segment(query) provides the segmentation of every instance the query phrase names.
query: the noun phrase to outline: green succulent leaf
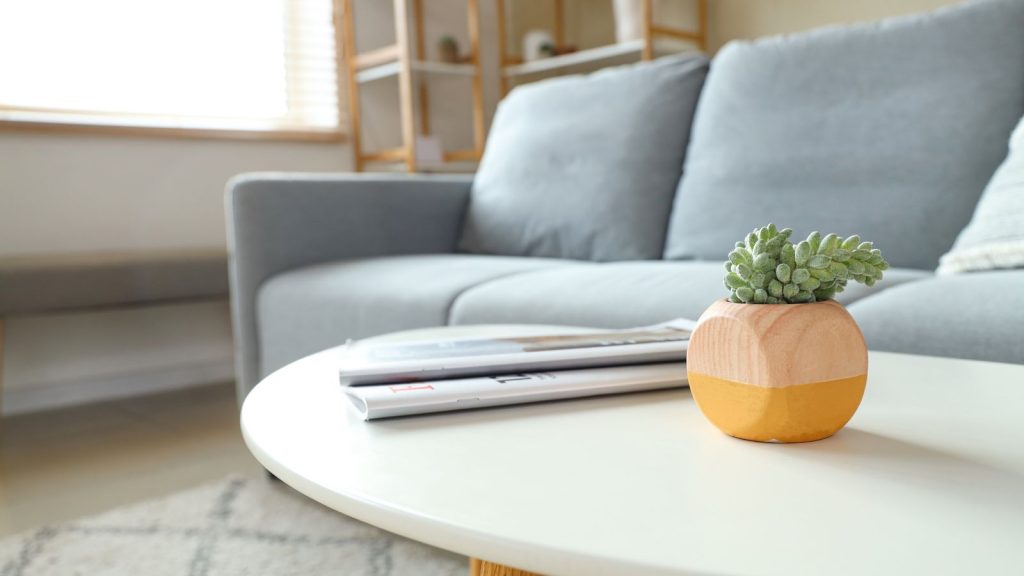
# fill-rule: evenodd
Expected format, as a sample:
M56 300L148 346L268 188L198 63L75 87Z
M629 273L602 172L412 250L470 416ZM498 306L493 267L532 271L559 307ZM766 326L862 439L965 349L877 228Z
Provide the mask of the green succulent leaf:
M817 251L818 254L823 254L830 257L838 247L841 240L835 233L828 233L822 240Z
M750 267L744 264L734 266L734 272L741 278L745 281L749 281L751 275L753 271Z
M767 241L766 246L766 251L768 254L777 255L781 249L785 241L785 239L781 236L776 236Z
M833 281L835 277L833 273L829 268L825 268L821 269L811 269L810 272L812 277L815 278L824 283Z
M812 252L816 253L820 245L821 239L821 235L819 231L814 231L808 236L807 241L809 244Z
M749 283L752 287L756 289L760 289L766 287L768 283L768 276L764 272L756 271L752 273Z
M753 259L749 252L744 249L738 248L729 253L729 261L733 264L737 265L742 264L750 265L753 263Z
M791 268L789 264L785 263L782 263L777 265L775 273L777 279L784 284L790 281L791 272Z
M812 251L810 243L806 241L802 241L795 246L795 261L798 266L805 266L811 255Z
M735 289L747 285L746 281L737 274L732 272L731 272L726 275L725 280L726 286L731 289Z
M776 263L769 254L762 253L754 258L753 267L755 270L763 272L768 272L775 268Z
M802 290L791 300L797 302L810 302L814 300L814 295L810 291Z
M754 297L754 291L751 287L744 286L735 290L734 295L744 303L748 303L752 301Z
M814 294L816 301L820 301L829 300L833 298L835 294L835 288L823 288L814 291Z
M848 276L848 269L846 265L842 263L838 262L834 262L830 265L829 270L831 271L835 278L842 280L846 280Z
M813 291L819 288L821 284L816 278L811 277L799 284L802 291Z
M845 290L846 284L851 279L871 286L881 279L889 264L871 242L862 242L860 236L854 235L844 238L832 233L823 236L818 232L812 232L805 240L794 243L790 239L793 232L790 228L778 228L772 223L750 233L729 252L723 282L729 293L729 301L737 303L770 304L803 303L829 300Z
M760 289L760 288L754 291L754 302L759 304L763 304L767 302L768 295L765 289Z
M780 260L784 263L788 264L791 268L795 266L796 262L795 255L795 250L793 244L786 242L780 251Z
M807 266L812 269L824 269L828 267L831 263L831 259L827 255L823 254L818 254L811 257L807 262Z

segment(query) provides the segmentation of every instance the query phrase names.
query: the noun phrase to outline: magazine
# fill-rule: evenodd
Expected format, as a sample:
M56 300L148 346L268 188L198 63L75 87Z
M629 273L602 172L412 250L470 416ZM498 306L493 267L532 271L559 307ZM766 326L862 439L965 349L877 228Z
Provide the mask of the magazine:
M407 341L379 343L359 342L350 343L342 353L339 375L341 384L355 386L432 381L510 373L536 372L684 361L691 332L695 323L690 320L679 319L657 325L623 330L577 330L573 333L536 336Z
M680 387L687 384L685 362L666 363L513 374L424 382L366 386L349 386L345 388L346 394L363 418L367 420L543 401Z

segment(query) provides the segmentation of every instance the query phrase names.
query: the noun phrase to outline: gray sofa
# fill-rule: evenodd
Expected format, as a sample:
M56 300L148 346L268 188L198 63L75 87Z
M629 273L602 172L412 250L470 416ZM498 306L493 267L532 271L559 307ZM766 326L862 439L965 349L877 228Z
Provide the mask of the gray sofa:
M346 341L398 330L454 324L533 323L625 327L699 315L710 302L724 296L722 260L734 241L754 227L772 221L805 234L814 228L872 238L894 265L875 289L854 285L839 297L857 319L871 349L1024 363L1024 270L936 276L932 270L969 221L989 178L1006 156L1006 142L1024 107L1024 1L990 0L922 16L726 46L710 64L701 57L676 58L579 77L552 80L517 89L499 107L479 171L475 176L247 174L228 184L231 267L240 399L265 375L305 355ZM1008 297L1023 305L1005 306Z

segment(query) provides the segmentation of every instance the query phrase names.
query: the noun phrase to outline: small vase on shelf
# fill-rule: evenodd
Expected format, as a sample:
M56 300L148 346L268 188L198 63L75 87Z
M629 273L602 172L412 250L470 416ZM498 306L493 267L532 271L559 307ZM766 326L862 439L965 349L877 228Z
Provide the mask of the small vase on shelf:
M613 0L613 7L615 22L616 42L622 43L640 39L643 37L642 19L642 0Z

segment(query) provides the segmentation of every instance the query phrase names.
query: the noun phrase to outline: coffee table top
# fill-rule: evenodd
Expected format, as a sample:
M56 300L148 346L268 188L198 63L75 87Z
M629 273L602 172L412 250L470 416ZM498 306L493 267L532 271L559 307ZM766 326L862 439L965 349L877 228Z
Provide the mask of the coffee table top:
M864 404L845 430L816 444L755 444L725 436L703 418L686 389L368 422L351 409L337 382L337 351L327 350L292 364L264 379L247 398L242 411L242 429L250 449L265 467L296 489L334 509L400 535L463 554L542 573L572 575L631 574L1001 574L1019 571L1024 563L1024 366L872 352ZM519 327L521 334L544 329Z

